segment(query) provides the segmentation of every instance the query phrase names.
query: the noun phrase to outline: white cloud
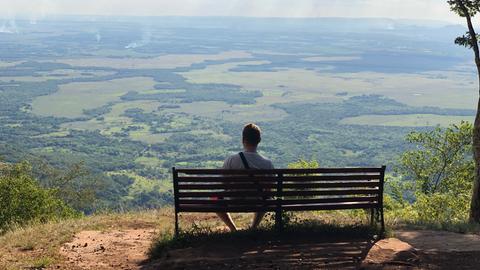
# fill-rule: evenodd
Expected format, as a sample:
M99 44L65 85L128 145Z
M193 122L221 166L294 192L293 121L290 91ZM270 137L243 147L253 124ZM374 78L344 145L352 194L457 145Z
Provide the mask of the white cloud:
M375 17L394 18L427 19L461 22L449 9L445 0L138 0L130 1L108 0L0 0L0 15L5 16L10 16L26 15L37 19L46 15L63 14L104 15L166 16L170 15L179 16L243 16L266 17Z

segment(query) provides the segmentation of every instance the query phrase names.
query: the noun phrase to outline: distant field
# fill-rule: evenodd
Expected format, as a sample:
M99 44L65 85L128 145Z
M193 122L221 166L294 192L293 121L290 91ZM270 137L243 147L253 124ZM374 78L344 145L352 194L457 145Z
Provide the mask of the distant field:
M108 71L101 71L97 70L93 71L87 70L80 70L62 69L57 70L49 71L40 71L36 72L39 76L1 76L0 81L8 82L12 81L21 82L40 82L49 80L71 79L76 78L88 78L92 77L105 76L109 75L114 74L114 72ZM1 62L0 67L1 69Z
M224 102L216 101L209 101L201 102L195 102L182 104L178 104L181 108L173 109L168 109L168 111L175 112L181 112L189 114L235 122L261 121L271 121L280 120L288 114L281 109L277 109L270 106L258 104L250 105L231 105Z
M147 113L155 111L161 103L155 101L131 101L115 104L113 105L110 112L103 115L101 120L97 119L94 119L86 121L79 121L66 123L62 125L62 128L66 130L70 129L87 130L93 131L94 130L99 130L101 134L107 135L111 135L117 132L121 132L124 128L135 127L139 128L138 130L130 131L129 135L131 139L142 141L148 143L156 143L163 142L168 136L168 134L151 134L149 130L149 126L145 124L133 123L132 119L121 115L126 111L124 110L135 108L140 108Z
M153 89L156 82L152 78L144 77L132 77L134 78L117 79L108 81L96 82L86 82L72 83L61 85L59 91L49 95L36 98L32 104L32 110L34 114L45 116L67 117L71 118L83 116L83 110L98 108L110 102L118 101L120 97L130 91L134 90L140 92Z
M269 97L257 100L263 104L271 104L281 102L321 102L339 100L337 94L342 91L348 94L341 98L347 98L355 95L370 94L377 94L392 98L409 105L416 106L435 106L447 108L475 108L475 92L474 78L470 73L450 71L429 72L414 74L400 74L368 72L344 73L333 73L325 71L308 70L296 68L282 69L274 72L266 71L247 71L237 72L229 70L239 65L259 65L258 60L249 62L240 62L217 65L211 65L204 69L182 73L191 83L227 83L239 85L246 89L260 89Z
M148 167L155 167L160 168L163 163L163 161L155 157L139 157L135 159L136 164L137 163Z
M113 58L103 57L65 59L57 60L57 62L63 63L78 67L105 67L125 69L152 69L165 68L188 67L195 63L200 63L209 60L224 60L236 58L252 58L251 54L241 51L227 51L217 54L172 54L155 57L140 58L138 57Z
M345 118L340 121L341 124L350 125L364 125L387 126L399 126L412 127L435 126L446 126L464 121L468 121L472 122L474 120L473 117L465 116L447 116L443 115L423 114L412 114L408 115L364 115L356 117Z
M109 175L124 175L132 178L136 181L129 187L128 195L125 199L133 199L137 196L142 192L150 192L156 190L160 192L166 192L172 189L171 183L167 181L162 181L159 179L150 179L137 174L134 172L124 170L122 171L110 172Z
M155 134L150 131L150 127L147 125L139 125L143 128L137 130L131 131L129 134L129 138L133 140L140 141L150 144L154 144L164 142L170 135L171 134L163 133Z
M0 61L0 68L11 67L22 63L22 61L16 61L12 62Z

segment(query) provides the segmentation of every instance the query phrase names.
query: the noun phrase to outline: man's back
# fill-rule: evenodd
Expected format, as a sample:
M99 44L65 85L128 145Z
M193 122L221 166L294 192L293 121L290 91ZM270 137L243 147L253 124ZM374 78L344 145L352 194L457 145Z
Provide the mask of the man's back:
M263 157L257 153L257 147L261 140L261 129L256 125L251 123L244 126L242 133L243 155L246 161L245 165L240 154L232 155L225 159L223 169L233 170L238 169L244 169L248 168L255 169L273 169L274 167L271 161ZM219 212L217 214L228 227L233 231L238 230L229 213ZM252 228L256 228L260 223L265 213L261 212L256 213L252 224ZM216 200L220 198L212 198Z
M251 169L272 169L274 168L273 164L270 160L265 158L256 152L250 152L247 151L243 152L248 164ZM226 158L224 162L223 169L246 169L239 154L235 154Z

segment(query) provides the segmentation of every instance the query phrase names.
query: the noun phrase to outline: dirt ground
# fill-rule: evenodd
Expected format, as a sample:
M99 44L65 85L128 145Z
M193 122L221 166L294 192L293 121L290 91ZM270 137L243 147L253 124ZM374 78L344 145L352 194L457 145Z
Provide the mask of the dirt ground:
M62 247L61 252L67 259L67 265L58 265L53 268L69 268L68 265L83 269L243 269L409 269L480 269L480 236L436 231L397 231L394 238L379 240L367 238L351 239L321 235L297 236L276 241L262 241L254 239L242 239L232 243L227 242L217 243L201 243L193 248L172 250L164 254L162 258L154 261L147 261L147 251L155 234L154 230L144 229L102 232L98 231L84 231L76 235L75 239Z
M101 231L82 231L75 236L73 241L64 245L61 249L61 254L67 258L67 267L70 265L84 269L139 269L139 265L147 259L146 252L150 246L154 235L154 231L150 229L142 229L138 230L128 230L103 232Z

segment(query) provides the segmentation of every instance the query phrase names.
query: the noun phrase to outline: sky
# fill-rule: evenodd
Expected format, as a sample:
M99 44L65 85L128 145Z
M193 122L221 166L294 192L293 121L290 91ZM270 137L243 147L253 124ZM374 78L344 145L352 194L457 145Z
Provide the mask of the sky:
M421 19L446 21L456 23L464 22L450 11L446 0L136 0L130 1L118 0L0 0L0 16L4 18L12 18L26 16L32 19L40 19L46 16L59 15L114 15L147 16L235 16L258 17L376 17L398 19Z

